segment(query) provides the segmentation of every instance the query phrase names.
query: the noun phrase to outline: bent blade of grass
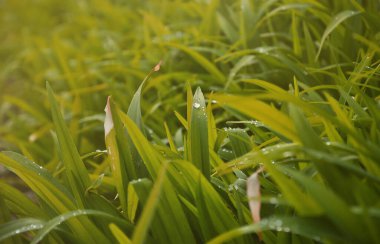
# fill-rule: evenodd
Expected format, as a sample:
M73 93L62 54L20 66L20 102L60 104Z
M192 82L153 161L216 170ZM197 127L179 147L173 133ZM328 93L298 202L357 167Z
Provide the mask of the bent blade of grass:
M261 121L268 126L273 130L290 139L296 142L300 141L296 133L292 122L288 116L275 108L265 103L251 97L247 97L234 95L228 95L216 94L213 95L214 99L220 102L221 104L232 108L253 118L255 118ZM281 123L278 122L281 121Z
M324 44L324 43L331 32L333 32L337 27L338 26L347 19L360 13L361 12L349 10L345 10L336 15L328 25L323 33L319 48L315 57L315 61L317 61L319 57Z
M45 223L43 228L36 234L31 242L33 244L35 244L41 241L47 235L58 226L69 219L84 215L92 215L101 217L113 221L117 221L123 224L131 229L132 227L126 220L122 219L101 211L86 209L79 209L81 210L76 210L65 213L58 216L52 219ZM110 243L110 240L103 234L94 236L95 233L91 232L93 235L93 239L94 243ZM91 226L88 226L88 231L90 231Z
M200 88L197 88L193 99L191 117L190 130L190 134L191 162L203 173L205 177L209 179L210 175L209 147L208 138L208 119L206 113L206 109L205 100L202 92Z
M52 176L47 170L26 158L19 154L12 152L6 152L0 152L0 162L11 171L17 175L45 202L59 213L62 211L67 211L67 208L74 208L74 199L68 189Z
M84 194L86 190L91 183L87 170L81 158L68 129L65 124L65 122L59 110L59 107L54 95L53 91L48 82L46 85L48 93L48 97L50 102L53 120L55 126L60 149L60 155L64 164L66 168L65 172L66 172L71 189L74 196L78 204L83 207L84 205Z
M27 159L16 153L10 152L2 152L0 155L0 162L16 174L31 188L34 193L40 197L40 199L56 213L61 214L65 213L77 208L76 204L74 203L74 199L64 186L62 185L55 179L46 170ZM94 241L93 237L102 239L102 235L97 228L88 219L76 220L69 220L69 228L83 241Z
M20 218L8 222L4 224L0 225L0 241L2 241L12 236L20 234L26 232L43 228L45 221L43 220L32 218Z
M208 244L213 244L226 243L236 238L241 236L246 235L253 233L257 233L261 231L265 232L269 230L277 231L282 232L288 232L307 237L319 242L320 241L333 241L338 242L343 240L343 236L341 236L336 228L325 220L321 219L306 218L294 216L289 217L287 216L275 216L265 219L257 223L240 227L224 233L216 237L208 242Z

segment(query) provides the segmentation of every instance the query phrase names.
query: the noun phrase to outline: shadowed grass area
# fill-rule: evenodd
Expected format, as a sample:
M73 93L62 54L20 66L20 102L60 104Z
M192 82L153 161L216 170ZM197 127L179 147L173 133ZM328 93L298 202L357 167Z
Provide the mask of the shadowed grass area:
M6 168L0 181L0 241L11 243L187 243L304 243L379 243L380 239L377 229L380 224L380 24L380 4L377 0L311 1L268 0L210 1L115 1L105 0L60 1L50 0L10 1L0 1L0 150L0 165Z

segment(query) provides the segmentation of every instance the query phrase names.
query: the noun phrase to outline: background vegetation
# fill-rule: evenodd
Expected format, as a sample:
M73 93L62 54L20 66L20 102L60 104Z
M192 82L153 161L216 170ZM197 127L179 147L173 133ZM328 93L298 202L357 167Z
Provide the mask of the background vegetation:
M315 1L311 0L170 1L66 0L2 0L0 4L0 150L0 164L4 167L0 184L0 241L11 243L39 242L54 243L216 243L228 242L243 243L261 242L272 243L380 243L378 228L380 224L380 21L380 3L376 0Z

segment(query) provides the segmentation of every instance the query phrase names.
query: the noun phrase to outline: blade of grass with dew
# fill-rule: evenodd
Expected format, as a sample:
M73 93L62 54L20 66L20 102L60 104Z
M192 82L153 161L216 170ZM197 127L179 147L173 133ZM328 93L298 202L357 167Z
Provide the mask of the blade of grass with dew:
M255 99L246 97L233 95L229 95L215 94L214 98L222 104L222 105L230 107L249 116L257 119L261 121L268 126L273 130L290 139L296 142L300 140L299 139L296 133L293 125L290 119L287 115L283 113L271 106L265 103ZM278 123L279 120L282 123Z
M209 148L208 139L208 124L206 112L206 107L204 98L200 88L197 88L193 98L191 117L190 128L191 159L191 161L203 174L208 180L210 176Z
M327 222L323 219L318 219L297 217L293 216L292 217L282 216L275 216L262 220L261 222L250 225L243 226L233 230L224 233L216 237L208 242L208 244L213 244L224 243L232 240L235 238L245 235L253 233L257 233L261 231L265 232L269 230L289 232L293 233L313 239L316 241L333 241L338 242L343 240L343 237L333 225Z
M132 229L132 227L126 220L122 219L101 211L85 209L79 209L81 210L76 210L65 213L58 216L52 219L45 223L43 228L35 235L30 244L35 244L43 240L43 238L60 225L64 222L72 218L76 218L83 215L89 215L98 216L111 221L116 221L120 224L127 228ZM97 238L93 239L94 243L111 243L109 239L107 239L105 235L97 236Z
M52 209L54 213L61 214L67 212L76 208L76 204L73 197L63 185L62 185L55 179L43 168L18 154L11 152L2 152L0 155L0 162L16 174L31 188L34 193L38 195L43 202ZM103 234L87 219L82 219L81 221L75 220L69 221L69 227L77 236L77 237L83 241L94 241L93 237L100 240L104 239Z
M3 241L13 236L26 232L40 229L44 226L45 222L44 220L32 218L21 218L10 221L4 224L0 225L0 241Z

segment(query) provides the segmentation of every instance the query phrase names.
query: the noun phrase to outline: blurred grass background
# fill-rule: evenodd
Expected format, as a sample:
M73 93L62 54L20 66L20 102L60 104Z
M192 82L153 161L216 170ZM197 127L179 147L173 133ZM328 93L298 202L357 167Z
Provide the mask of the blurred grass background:
M45 135L49 131L46 96L44 89L45 81L49 81L59 93L72 128L82 151L87 152L95 148L103 148L100 131L102 110L106 95L112 95L125 110L133 93L147 72L162 58L164 64L162 70L147 89L143 105L144 115L149 126L162 137L161 123L174 110L180 110L184 103L183 91L185 82L206 87L208 92L214 90L239 91L241 87L235 85L241 78L258 78L286 87L295 77L308 85L339 84L345 83L330 71L338 68L344 72L351 70L369 49L372 61L367 67L375 67L378 56L379 24L377 20L379 7L376 1L247 1L131 1L60 1L1 1L1 70L0 74L1 102L1 147L30 150L34 157L46 161L51 157L42 149L52 143ZM327 26L332 27L331 33L321 50L321 55L315 59ZM345 12L343 18L335 21L337 25L344 20L343 26L330 26L339 13Z

